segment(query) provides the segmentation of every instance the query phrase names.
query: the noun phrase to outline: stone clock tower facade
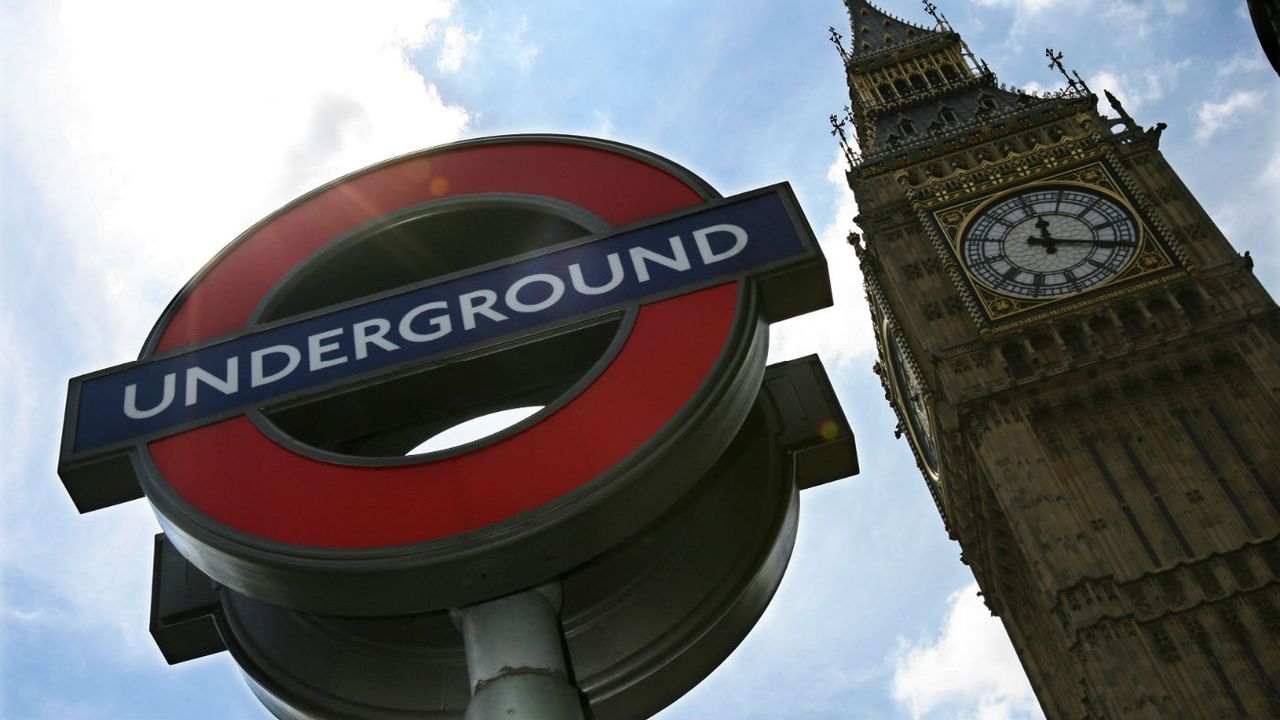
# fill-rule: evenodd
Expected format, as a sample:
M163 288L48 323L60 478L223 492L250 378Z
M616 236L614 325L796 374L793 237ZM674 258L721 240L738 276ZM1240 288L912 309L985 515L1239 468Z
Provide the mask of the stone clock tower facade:
M934 23L913 25L861 0L845 0L853 24L849 47L832 31L847 67L855 141L847 148L863 237L854 236L881 352L877 370L940 511L994 614L1001 618L1049 718L1280 718L1280 312L1251 272L1251 261L1234 250L1158 150L1163 125L1144 130L1107 94L1114 118L1097 111L1097 96L1050 51L1050 62L1068 79L1064 90L1047 96L1005 88L927 1Z

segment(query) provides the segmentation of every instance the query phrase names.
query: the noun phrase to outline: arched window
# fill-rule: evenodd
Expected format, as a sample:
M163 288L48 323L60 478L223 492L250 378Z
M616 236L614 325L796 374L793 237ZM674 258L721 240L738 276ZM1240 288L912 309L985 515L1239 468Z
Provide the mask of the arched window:
M955 66L949 63L942 65L942 75L949 81L959 81L959 74Z
M1173 308L1164 299L1156 298L1147 304L1148 312L1159 322L1160 326L1167 328L1172 326L1176 319Z
M928 89L928 86L922 76L918 74L914 74L910 76L911 85L915 91L924 91Z
M991 96L984 93L978 98L976 114L977 118L985 118L989 117L993 114L997 107L995 100Z
M930 85L935 86L939 86L943 84L943 80L937 69L930 68L925 71L925 76Z
M1006 363L1007 368L1010 373L1015 376L1023 376L1031 372L1032 367L1024 347L1018 344L1012 343L1007 343L1001 349L1001 353Z
M938 115L940 121L946 125L954 125L958 124L958 118L953 109L948 106L944 105L940 109Z
M885 83L878 86L877 91L882 101L890 101L896 98L896 94L892 87L889 84Z
M1073 324L1063 326L1060 330L1059 334L1069 354L1074 357L1078 357L1085 354L1087 350L1083 334L1079 328Z
M1146 334L1145 324L1139 311L1132 307L1126 307L1121 309L1118 315L1125 333L1128 338L1135 338L1140 337Z
M1197 292L1191 289L1187 289L1181 291L1176 294L1176 299L1183 309L1188 319L1192 321L1197 321L1204 318L1206 314L1203 301Z
M1060 347L1049 334L1042 333L1035 333L1028 338L1032 349L1036 355L1042 362L1046 361L1056 363L1062 360Z
M1104 345L1109 346L1114 345L1118 339L1114 325L1109 319L1104 316L1095 316L1088 321L1088 328Z
M903 135L910 136L916 134L916 127L910 118L902 117L899 122L898 126Z
M898 94L904 96L911 93L911 88L906 80L900 78L894 81L893 85Z

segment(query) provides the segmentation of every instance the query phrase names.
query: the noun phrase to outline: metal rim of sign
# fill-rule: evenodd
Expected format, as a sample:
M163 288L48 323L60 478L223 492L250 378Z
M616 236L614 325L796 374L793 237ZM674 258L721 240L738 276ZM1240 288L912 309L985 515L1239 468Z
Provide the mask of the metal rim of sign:
M565 400L496 438L451 452L379 464L302 451L267 431L272 425L258 410L139 447L140 480L168 536L183 554L213 578L246 595L290 607L334 614L401 614L478 601L545 581L609 548L660 515L703 475L738 429L755 397L763 371L767 330L755 283L741 280L625 309L613 347ZM245 307L260 308L286 273L363 226L407 207L469 195L491 199L502 194L546 195L594 214L614 225L658 215L715 198L714 191L690 172L643 151L618 144L561 136L510 136L448 145L401 157L355 173L304 196L247 231L201 271L164 313L147 343L144 356L215 338L235 327L201 321L191 308ZM643 441L624 446L609 467L546 495L507 503L503 512L447 535L354 547L275 539L241 529L190 501L174 485L191 488L212 472L250 494L235 501L264 515L305 511L318 503L350 503L353 496L298 497L299 488L336 487L344 481L367 487L397 473L423 484L423 470L502 452L559 417L571 417L583 401L608 402L588 396L621 367L630 368L616 388L644 399L656 383L682 372L689 389L655 431L632 432ZM245 299L242 287L218 276L240 249L271 240L274 227L318 205L413 171L413 164L444 166L498 160L505 154L521 156L497 175L440 191L426 177L415 201L395 208L378 207L362 214L347 207L342 221L316 229L308 250L255 270L272 281L258 284L268 292ZM576 439L575 446L543 449L546 462L560 462L584 450ZM593 405L577 422L597 422L608 415ZM374 512L357 504L318 517ZM252 473L251 482L279 483L286 488L248 486L237 473ZM400 509L411 516L420 511L411 492ZM512 457L537 458L527 447L496 463L510 463ZM670 332L694 332L672 344ZM628 207L614 209L609 198L620 198ZM554 435L529 440L530 447ZM597 426L601 437L614 428Z

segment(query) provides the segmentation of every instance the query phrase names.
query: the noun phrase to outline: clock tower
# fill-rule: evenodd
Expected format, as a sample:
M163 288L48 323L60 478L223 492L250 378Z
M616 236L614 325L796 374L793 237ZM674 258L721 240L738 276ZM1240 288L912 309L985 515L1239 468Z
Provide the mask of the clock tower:
M881 354L876 370L950 534L959 542L992 613L1000 617L1049 718L1280 718L1280 315L1272 299L1158 150L1163 125L1141 128L1108 92L1105 115L1093 91L1050 50L1049 63L1066 77L1064 89L1049 94L1025 93L1001 84L928 1L924 6L935 22L914 25L861 0L845 0L852 24L850 47L832 30L846 65L851 101L847 114L857 138L845 144L863 235L850 237L859 257ZM832 118L842 140L846 123Z

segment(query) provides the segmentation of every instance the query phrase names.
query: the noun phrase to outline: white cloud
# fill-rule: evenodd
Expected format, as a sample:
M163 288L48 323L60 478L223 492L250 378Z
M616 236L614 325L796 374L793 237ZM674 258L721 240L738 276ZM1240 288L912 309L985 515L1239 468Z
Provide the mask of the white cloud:
M0 8L0 26L24 28L0 91L7 149L22 173L24 198L50 213L54 227L40 226L40 237L5 237L6 260L25 252L59 265L55 298L65 295L73 313L21 305L0 316L0 337L46 337L75 349L38 364L0 349L0 374L12 381L0 384L0 403L10 414L0 426L10 446L0 463L6 495L24 498L21 512L4 512L3 574L21 581L34 600L0 598L15 609L6 622L34 621L42 597L59 598L50 611L75 619L86 634L108 632L115 644L155 657L145 630L150 570L151 535L157 529L146 505L138 502L77 517L53 473L66 377L131 359L169 297L219 248L271 210L314 186L381 159L458 138L470 120L465 108L449 105L408 60L409 53L424 46L432 24L447 21L453 6L449 0L404 0L359 6L328 3L227 1L208 9L181 3L64 1L60 7L38 4Z
M1189 67L1191 61L1189 59L1176 62L1166 62L1160 65L1128 73L1117 73L1114 68L1108 67L1090 76L1086 82L1096 92L1100 94L1102 90L1110 90L1125 106L1127 111L1133 113L1145 104L1159 101L1175 88L1182 73Z
M1272 153L1271 158L1263 172L1259 182L1270 188L1275 188L1280 185L1280 147L1277 147Z
M1149 22L1155 9L1152 5L1127 2L1112 2L1102 8L1102 18L1107 25L1113 27L1121 26L1138 38L1144 38L1150 33L1151 29Z
M1274 207L1280 207L1280 144L1276 144L1272 149L1266 165L1254 183L1260 194L1255 196L1256 202L1246 203L1246 212L1251 216L1253 227L1266 228L1271 226L1270 215ZM1224 223L1219 223L1228 238L1235 238L1240 243L1245 236L1232 233L1227 233L1228 229ZM1262 262L1271 267L1277 264L1272 253L1268 253Z
M1001 9L1003 24L1007 27L1006 44L1009 48L1021 48L1027 43L1039 43L1052 36L1045 33L1045 27L1069 26L1072 20L1081 17L1095 17L1099 26L1110 27L1124 25L1128 37L1145 38L1155 29L1167 31L1174 26L1174 18L1186 12L1190 5L1188 0L1033 0L971 0L978 6ZM965 28L966 34L972 33L975 28Z
M1122 26L1127 28L1128 33L1139 39L1147 37L1153 29L1166 28L1170 27L1168 21L1172 18L1185 13L1189 6L1187 0L1160 0L1160 2L1128 2L1121 0L1114 0L1103 5L1100 10L1102 19L1107 26Z
M1028 93L1037 94L1056 92L1064 88L1062 83L1053 84L1049 85L1043 84L1033 80L1021 86L1022 90Z
M999 16L993 27L1005 27L1005 37L1004 44L1007 51L1021 56L1025 44L1037 36L1038 28L1042 27L1046 16L1052 16L1055 8L1069 5L1072 13L1088 13L1092 0L1074 0L1070 3L1066 3L1062 0L975 0L976 5L999 9L991 13L992 17ZM967 34L976 30L966 27L963 31Z
M598 137L608 138L612 136L614 131L611 113L599 110L594 110L593 114L598 122L596 133Z
M1001 622L992 616L978 596L976 583L972 583L948 597L949 610L936 639L914 643L902 639L898 653L890 659L894 664L893 696L915 719L932 718L990 720L1020 718L1044 718Z
M520 69L526 71L531 68L541 49L539 45L528 39L528 18L523 16L515 31L508 36L508 44L513 58Z
M1265 58L1255 48L1250 50L1240 52L1227 61L1219 65L1217 72L1218 76L1228 76L1236 74L1258 71L1268 67Z
M830 372L835 372L840 366L860 357L868 357L875 353L874 338L864 292L861 274L853 248L848 245L847 236L853 229L853 221L858 209L845 177L846 161L842 153L837 151L835 160L829 168L827 177L840 195L834 215L818 233L819 243L827 261L834 303L832 307L791 319L774 326L770 346L769 362L775 362L818 352Z
M1267 92L1259 90L1241 90L1233 93L1224 101L1215 103L1207 101L1201 104L1197 112L1198 124L1195 139L1202 143L1207 141L1215 134L1229 127L1236 122L1241 114L1259 107Z
M32 359L20 339L23 335L11 304L18 299L7 292L0 292L0 297L6 301L0 308L0 365L4 380L0 384L0 407L5 410L0 417L0 430L9 448L25 448L31 445L33 427L29 420L36 411L36 389ZM0 454L0 491L7 497L16 497L10 486L13 479L21 476L22 453L10 451ZM0 248L0 259L9 260L9 253ZM3 267L10 268L16 265L5 262ZM0 533L0 543L7 538ZM5 549L0 545L0 553Z
M430 24L447 18L451 2L389 2L358 8L334 4L227 2L210 11L191 5L160 2L102 3L70 0L39 29L27 62L6 78L7 104L20 109L12 128L21 159L37 191L61 207L76 247L67 254L83 261L86 285L109 303L101 316L130 318L128 353L153 318L152 305L173 293L216 250L261 216L307 189L374 161L458 137L469 120L464 109L448 105L408 62L405 54L426 42Z
M447 73L455 73L461 68L461 64L473 43L481 39L481 32L466 33L461 26L451 25L445 28L440 44L440 49L436 65L438 70Z
M976 0L976 4L981 6L1010 8L1015 10L1020 13L1036 13L1049 8L1062 2L1062 0Z

